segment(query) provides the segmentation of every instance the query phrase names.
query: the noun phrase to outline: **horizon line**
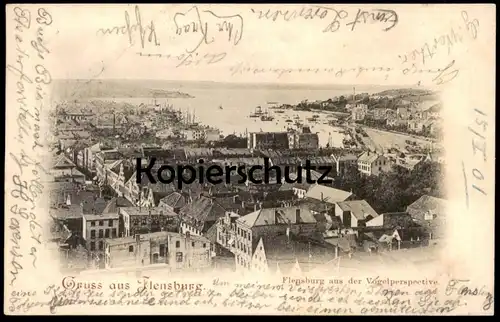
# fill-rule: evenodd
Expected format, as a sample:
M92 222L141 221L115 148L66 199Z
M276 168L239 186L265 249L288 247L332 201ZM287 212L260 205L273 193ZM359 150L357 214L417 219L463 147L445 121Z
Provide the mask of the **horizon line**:
M222 81L202 80L181 80L138 78L53 78L53 81L155 81L187 83L211 83L216 84L239 85L261 85L284 86L282 87L291 86L306 86L329 87L337 86L342 87L354 87L358 86L365 87L393 87L393 89L420 89L438 91L430 86L406 85L360 84L347 84L313 83L299 83L295 82L291 83L267 82L253 82L249 81L235 82Z

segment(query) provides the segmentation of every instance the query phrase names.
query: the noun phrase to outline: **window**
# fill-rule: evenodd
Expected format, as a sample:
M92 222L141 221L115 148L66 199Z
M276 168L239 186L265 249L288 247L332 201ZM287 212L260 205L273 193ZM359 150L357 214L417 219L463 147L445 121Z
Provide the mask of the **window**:
M104 234L104 230L100 229L99 232L99 238L103 238Z
M91 230L91 238L95 238L96 236L96 231L95 230Z
M99 250L103 251L102 250L104 249L104 245L103 241L99 241Z
M180 248L180 241L176 241L176 248Z
M165 256L165 251L166 249L165 244L160 244L159 249L159 255L163 257Z
M206 248L206 243L203 243L203 248Z
M195 242L192 242L191 245L193 247L195 247Z
M95 225L95 221L92 221L91 224L92 227L96 226Z
M129 247L129 252L134 252L134 246L132 245L130 246Z
M112 230L112 236L113 238L117 237L117 230L118 229L114 228Z
M113 225L113 220L109 220L108 222L108 226L112 227Z
M102 221L99 221L99 226L103 226L104 225L104 221L100 220Z
M106 229L105 232L105 238L109 238L110 236L110 229Z
M176 262L182 262L183 260L183 253L181 252L177 252L176 255Z
M91 242L90 245L90 249L91 251L95 251L95 242Z

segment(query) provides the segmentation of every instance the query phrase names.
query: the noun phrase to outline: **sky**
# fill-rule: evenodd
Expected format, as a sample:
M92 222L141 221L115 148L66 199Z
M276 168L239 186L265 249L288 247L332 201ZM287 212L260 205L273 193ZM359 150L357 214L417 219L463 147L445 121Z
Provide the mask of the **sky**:
M139 5L140 18L145 29L145 39L149 36L149 25L154 24L156 39L141 45L140 31L131 31L131 38L125 33L102 35L103 29L125 26L127 12L132 30L137 21L136 5L109 5L50 5L46 7L54 22L44 30L44 43L51 53L47 59L53 78L108 79L152 79L233 82L319 83L324 84L433 85L431 74L415 72L403 76L402 71L416 62L416 70L444 68L457 55L467 49L468 35L462 30L464 41L454 44L450 55L447 45L440 46L433 58L424 64L419 54L413 61L402 62L405 54L420 50L426 43L433 44L436 37L449 34L451 28L459 29L464 26L460 8L452 6L443 7L436 5L395 5L376 7L369 5L330 5L329 10L305 5L198 5L199 18L193 5ZM367 13L380 8L394 11L398 22L388 31L382 30L393 25L394 15L387 14L388 22L373 22ZM280 14L277 19L257 19L260 10L271 14L279 10L290 18L295 10L297 17L287 20ZM206 25L208 45L203 42L203 34L199 31L192 33L192 22L201 21ZM337 14L348 16L341 20L337 32L323 32L335 19ZM191 25L190 31L177 34L177 26ZM189 64L189 54L201 40L201 44L193 54L195 60ZM373 67L391 68L390 72L370 71ZM347 25L362 12L354 29ZM305 19L308 12L317 12L314 19ZM479 7L472 11L484 15L485 8ZM464 62L456 61L455 66L465 67ZM7 42L13 41L13 34L7 36ZM7 9L8 16L12 17L14 11ZM147 53L164 57L146 57ZM231 34L226 30L230 23L232 27ZM196 57L205 57L196 64ZM355 68L349 72L336 72ZM7 19L12 26L14 19Z

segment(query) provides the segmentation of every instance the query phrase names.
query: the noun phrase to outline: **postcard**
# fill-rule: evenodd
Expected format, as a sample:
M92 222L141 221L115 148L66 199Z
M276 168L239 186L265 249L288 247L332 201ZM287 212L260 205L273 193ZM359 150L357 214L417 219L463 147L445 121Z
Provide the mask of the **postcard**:
M278 4L7 4L6 56L4 314L9 315L483 315L494 314L495 40L495 7L491 4Z

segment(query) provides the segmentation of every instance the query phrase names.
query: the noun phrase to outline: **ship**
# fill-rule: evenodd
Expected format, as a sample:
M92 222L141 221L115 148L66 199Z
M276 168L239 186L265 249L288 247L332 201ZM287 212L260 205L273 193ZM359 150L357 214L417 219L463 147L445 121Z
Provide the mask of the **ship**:
M255 112L250 114L249 117L254 118L258 118L264 116L264 112L263 114L262 109L259 105L258 108L257 106Z
M223 108L221 104L219 107L219 109L221 109L222 111Z
M273 121L274 119L274 117L270 115L266 112L265 114L260 117L261 121Z

